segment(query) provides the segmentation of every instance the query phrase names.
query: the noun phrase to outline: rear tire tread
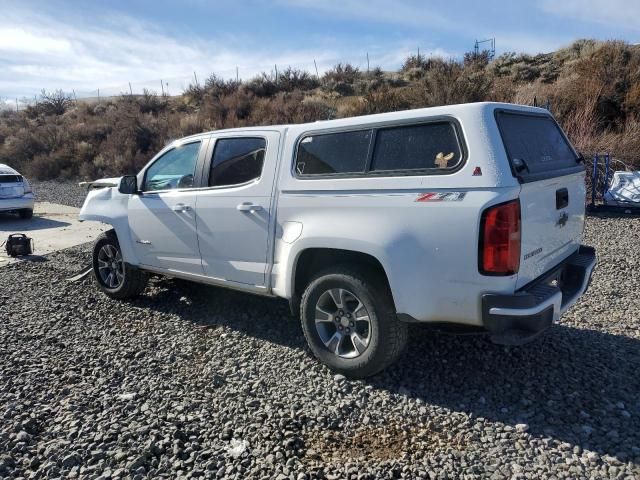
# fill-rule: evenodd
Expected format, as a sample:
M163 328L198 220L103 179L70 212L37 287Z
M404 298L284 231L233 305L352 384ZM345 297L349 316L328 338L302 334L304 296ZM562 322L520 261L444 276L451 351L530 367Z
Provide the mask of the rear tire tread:
M310 295L312 295L317 284L330 278L356 284L361 289L368 293L376 307L375 314L378 320L379 335L380 339L377 352L373 357L369 357L365 354L349 361L350 366L342 368L329 364L329 368L344 374L352 378L363 378L375 375L396 361L402 353L408 341L408 325L397 319L390 290L385 280L375 270L362 268L351 265L341 265L326 269L316 274L306 287L302 297L300 311L303 329L306 338L314 353L318 357L313 347L312 336L317 333L310 329L306 320L307 308L315 308L315 305L307 307Z

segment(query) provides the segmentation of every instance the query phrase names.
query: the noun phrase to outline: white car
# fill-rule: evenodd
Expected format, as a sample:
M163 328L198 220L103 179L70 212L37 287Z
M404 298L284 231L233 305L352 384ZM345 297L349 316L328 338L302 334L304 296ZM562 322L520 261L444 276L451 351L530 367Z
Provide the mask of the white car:
M356 378L374 374L396 360L406 343L408 321L486 330L496 343L520 344L529 341L550 327L586 290L595 264L595 249L582 245L585 211L585 165L548 111L539 108L493 103L480 103L423 109L304 124L214 131L181 139L164 148L137 175L107 180L88 194L79 218L106 222L114 227L96 242L93 254L94 273L100 289L113 298L126 298L143 292L149 272L286 299L301 318L304 332L313 354L333 369Z
M30 183L18 172L14 169L4 164L0 164L0 212L17 212L23 220L32 218L35 199Z

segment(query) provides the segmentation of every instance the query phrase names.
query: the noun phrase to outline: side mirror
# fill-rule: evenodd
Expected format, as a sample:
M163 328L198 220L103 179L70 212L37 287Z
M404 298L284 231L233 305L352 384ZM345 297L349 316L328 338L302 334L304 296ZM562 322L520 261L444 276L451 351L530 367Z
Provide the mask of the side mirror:
M135 175L126 175L121 178L118 188L118 191L123 194L134 194L138 193L137 178Z

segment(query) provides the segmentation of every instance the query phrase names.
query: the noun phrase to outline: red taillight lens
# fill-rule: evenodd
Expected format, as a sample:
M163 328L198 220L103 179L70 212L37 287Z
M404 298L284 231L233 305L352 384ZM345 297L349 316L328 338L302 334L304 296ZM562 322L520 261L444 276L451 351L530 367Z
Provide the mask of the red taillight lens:
M517 273L519 269L521 246L521 229L520 206L519 200L515 200L491 207L484 211L481 224L479 262L480 272L487 275L511 275Z

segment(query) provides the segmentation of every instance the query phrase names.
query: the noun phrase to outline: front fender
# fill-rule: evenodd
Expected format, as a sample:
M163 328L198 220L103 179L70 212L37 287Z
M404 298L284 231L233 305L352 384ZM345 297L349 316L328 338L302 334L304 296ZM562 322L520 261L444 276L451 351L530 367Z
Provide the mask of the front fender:
M128 263L134 265L138 265L138 259L134 249L128 221L128 203L130 195L120 194L115 187L105 188L90 190L79 213L79 221L96 221L110 225L114 228L118 239L124 260Z

